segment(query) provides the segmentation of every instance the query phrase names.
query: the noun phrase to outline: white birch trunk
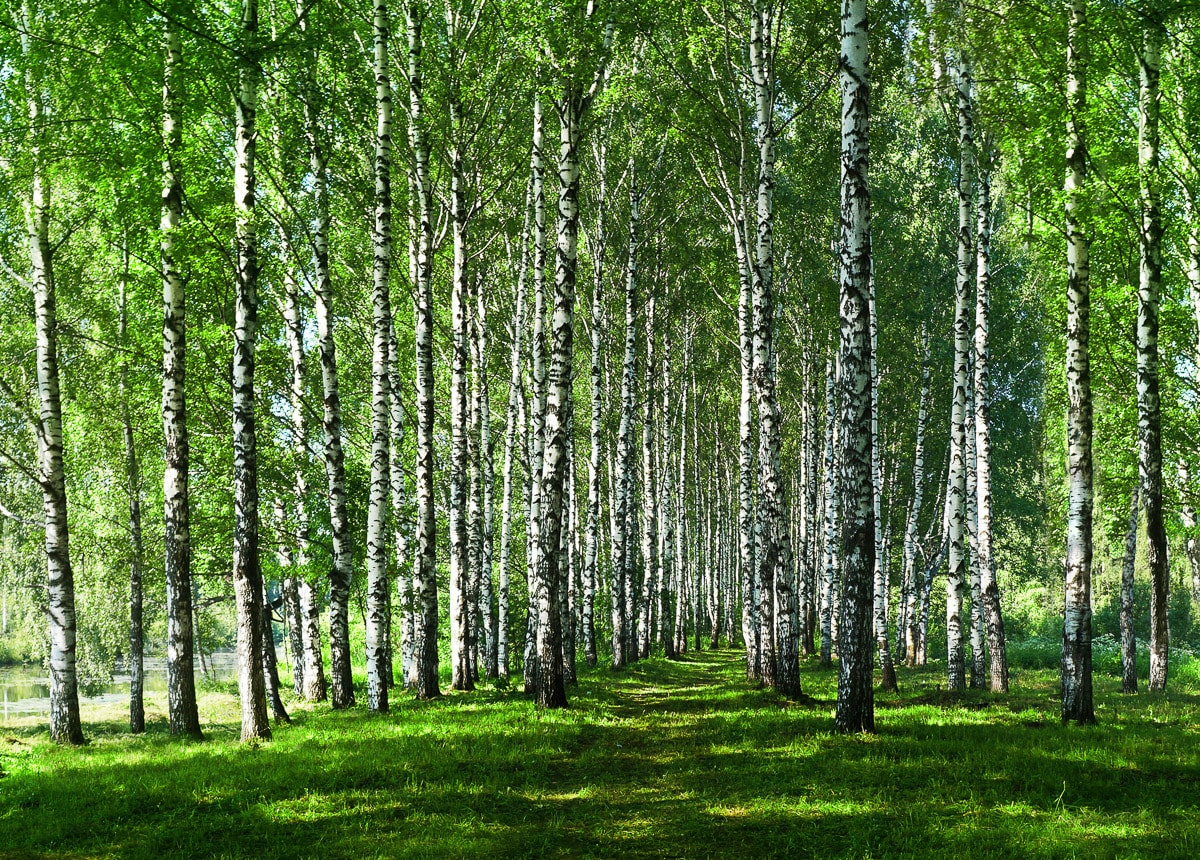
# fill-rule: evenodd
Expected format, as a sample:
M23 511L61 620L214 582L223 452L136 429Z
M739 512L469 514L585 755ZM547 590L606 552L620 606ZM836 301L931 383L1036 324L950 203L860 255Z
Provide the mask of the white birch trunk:
M1126 534L1122 564L1122 572L1120 596L1120 614L1119 618L1121 637L1122 661L1122 692L1128 694L1137 692L1136 648L1134 614L1134 584L1139 504L1139 485L1135 482L1131 495L1129 525Z
M885 491L882 460L880 452L878 402L879 377L877 360L878 342L878 324L876 311L874 274L869 277L869 320L870 354L869 369L871 381L871 418L870 422L873 487L872 498L874 525L873 608L873 630L881 673L881 689L894 692L898 687L888 635L889 607L889 582L885 563L884 526L881 512L883 495Z
M392 251L391 138L392 112L389 61L390 17L386 0L375 0L373 23L373 69L377 121L373 157L374 191L372 316L371 460L366 539L367 577L365 640L367 671L367 706L369 711L385 713L389 710L388 692L392 677L389 641L390 613L390 585L387 567L389 551L386 538L386 521L390 498L390 378L388 374L391 309L389 282Z
M118 332L119 342L124 352L119 373L119 390L129 512L130 559L129 650L126 661L130 678L130 732L136 734L145 732L144 686L143 576L144 572L144 550L142 525L140 464L135 442L130 408L128 322L127 290L130 279L130 254L127 232L123 237L121 274L118 285Z
M1065 200L1067 251L1067 343L1066 347L1068 512L1064 601L1064 638L1061 681L1063 722L1094 723L1091 634L1092 630L1091 589L1093 489L1092 452L1092 411L1089 351L1090 284L1089 251L1085 219L1087 188L1086 84L1088 27L1086 0L1072 0L1068 8L1067 53L1067 122Z
M508 629L509 623L510 576L509 570L512 535L514 481L513 477L519 406L521 399L521 375L525 318L525 290L528 267L528 245L530 234L530 212L532 201L532 179L526 198L524 222L520 237L518 270L516 279L514 308L511 329L510 376L504 442L497 612L497 670L500 677L507 678L510 670Z
M976 280L976 305L974 343L974 398L975 420L977 536L977 566L979 571L982 607L985 617L988 648L990 659L990 687L993 692L1008 692L1008 671L1002 609L993 553L991 466L991 445L989 373L989 336L991 249L991 166L981 166L978 177Z
M256 163L258 80L258 0L243 0L235 104L234 204L236 233L235 326L232 369L233 391L234 491L235 532L234 537L233 577L237 618L237 649L242 741L270 737L263 666L265 644L262 572L260 567L255 395L254 386L258 314L258 274L256 218Z
M1147 560L1151 581L1150 608L1150 671L1148 687L1152 691L1165 691L1168 675L1169 633L1167 615L1169 576L1166 533L1163 518L1162 442L1158 344L1159 313L1162 273L1162 224L1159 187L1160 135L1159 129L1161 52L1165 29L1156 12L1149 12L1143 22L1143 43L1139 62L1140 68L1138 157L1141 214L1137 338L1137 375L1139 460L1147 533Z
M958 200L957 267L953 332L954 353L948 496L949 512L949 565L947 581L946 624L948 689L955 693L966 689L965 651L963 637L963 600L970 567L967 507L967 388L969 371L971 262L973 257L972 238L972 197L974 165L973 115L971 69L964 55L965 48L960 46L959 55L950 71L956 95L955 108L958 130L958 165L957 182Z
M44 520L44 550L47 563L46 613L49 627L50 737L57 743L82 744L84 740L80 720L76 666L76 617L73 573L70 559L57 342L57 312L51 241L49 234L49 197L43 160L43 144L46 131L42 89L31 55L33 14L27 2L22 9L20 33L26 68L27 103L31 134L30 151L31 173L29 194L23 201L34 298L36 342L36 373L40 410L36 431L38 454L38 480L42 492Z
M423 13L419 2L410 0L406 8L408 44L409 128L417 228L414 294L417 428L416 438L417 554L414 573L414 587L417 603L413 685L419 698L428 699L439 696L437 631L438 625L436 566L436 522L434 506L433 463L434 391L432 350L433 320L432 269L433 242L431 186L423 93L422 44Z
M612 536L613 564L611 601L612 609L612 665L615 670L625 665L630 649L630 625L633 619L627 609L633 586L633 569L629 531L634 482L633 434L637 339L637 252L639 240L640 191L637 185L633 162L630 166L630 203L629 232L624 293L624 349L621 386L621 408L618 436L614 493L616 497Z
M871 674L871 602L875 547L875 524L872 482L870 291L871 255L868 128L869 120L868 22L866 0L843 0L841 12L841 46L839 58L842 103L840 298L841 335L838 383L841 390L842 465L839 483L845 506L842 527L842 618L839 627L839 676L835 726L840 732L873 732L875 727Z
M190 455L186 416L185 382L186 370L186 312L184 283L179 271L176 240L183 209L180 164L182 157L182 40L172 14L164 17L164 46L162 197L160 225L160 264L163 294L163 382L161 403L164 433L164 560L166 587L168 704L170 734L201 738L196 698L193 659L193 623L188 472Z

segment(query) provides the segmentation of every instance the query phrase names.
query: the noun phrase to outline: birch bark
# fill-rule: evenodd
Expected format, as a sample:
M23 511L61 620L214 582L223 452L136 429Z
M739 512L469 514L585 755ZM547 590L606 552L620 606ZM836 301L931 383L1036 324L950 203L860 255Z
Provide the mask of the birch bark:
M180 274L176 240L183 213L182 184L180 165L182 157L182 42L174 14L164 15L164 46L162 197L160 224L160 266L163 294L163 382L161 403L164 433L164 560L166 587L168 704L170 734L201 738L196 698L193 661L193 624L188 471L190 455L186 413L186 311L184 282Z
M838 382L841 389L843 438L840 484L845 505L842 528L842 594L844 603L839 632L839 676L835 726L840 732L873 732L875 728L871 674L871 632L870 617L875 545L875 527L872 483L870 293L871 252L868 171L869 85L867 0L843 0L841 11L841 44L839 62L842 102L840 301L841 338Z
M236 235L235 322L232 369L233 387L234 502L235 521L233 575L237 619L237 647L242 741L270 737L263 669L264 638L263 585L259 553L258 485L255 398L254 386L258 319L258 274L256 214L256 164L258 79L258 0L245 0L241 3L235 106L234 200Z
M1067 440L1068 502L1061 713L1063 722L1095 723L1092 682L1092 625L1091 592L1093 487L1092 454L1092 411L1089 350L1090 283L1089 251L1085 220L1087 168L1087 131L1085 122L1088 50L1087 0L1071 0L1068 10L1067 67L1066 227L1067 249Z
M1169 578L1166 534L1163 513L1162 442L1158 339L1162 266L1162 224L1159 183L1160 145L1160 74L1162 45L1165 29L1156 10L1148 10L1143 25L1143 42L1140 56L1139 119L1139 195L1141 215L1137 337L1137 370L1139 465L1147 532L1147 561L1151 576L1150 615L1150 671L1148 687L1152 691L1164 691L1167 683L1169 644L1167 609Z
M389 710L388 691L392 677L389 641L390 612L390 584L387 567L389 553L386 538L386 521L390 498L390 378L388 374L391 318L389 279L392 253L391 133L392 121L391 86L389 64L390 17L386 0L375 0L373 20L373 68L376 108L376 128L373 160L374 190L372 318L371 460L366 539L367 561L367 600L365 624L365 641L367 672L367 706L369 711L385 713Z

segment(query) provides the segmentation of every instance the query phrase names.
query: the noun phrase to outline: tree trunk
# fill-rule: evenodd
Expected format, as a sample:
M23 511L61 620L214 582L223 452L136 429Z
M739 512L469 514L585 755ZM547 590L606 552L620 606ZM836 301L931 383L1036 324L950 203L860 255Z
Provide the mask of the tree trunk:
M624 668L630 647L630 624L632 619L627 612L627 604L633 585L633 568L629 530L633 492L634 470L633 447L637 341L637 253L639 238L638 232L641 195L631 161L629 234L624 295L624 353L622 369L620 421L618 431L616 472L613 477L617 504L613 520L612 548L613 552L611 604L612 608L612 665L614 669Z
M258 314L258 271L255 208L258 76L258 0L243 0L235 109L234 201L236 228L235 319L233 361L234 502L235 521L233 575L237 621L237 648L242 741L270 737L263 666L264 630L262 577L259 554L259 532L256 424L254 383Z
M165 61L163 95L163 178L160 229L160 260L163 294L163 366L162 409L164 436L164 561L166 585L168 703L170 734L201 738L197 706L193 662L193 623L188 472L190 455L186 416L185 386L186 364L186 315L184 283L177 258L176 236L183 213L182 184L179 170L182 157L182 58L181 39L175 18L170 14L164 16Z
M1067 161L1065 214L1067 242L1067 441L1068 503L1062 671L1062 720L1086 724L1095 723L1092 683L1092 625L1091 592L1093 489L1092 450L1092 406L1090 384L1089 338L1090 292L1089 250L1085 224L1087 151L1085 118L1086 103L1087 25L1086 0L1072 0L1068 12L1067 77Z
M874 276L869 278L869 316L871 400L871 418L870 422L873 487L874 546L875 554L873 573L873 629L881 673L880 688L885 691L897 691L898 685L888 635L889 605L889 582L885 563L884 530L881 511L884 492L883 468L879 440L878 390L879 380L877 361L878 339Z
M376 129L373 164L375 185L374 192L372 320L371 458L366 540L367 558L367 599L365 631L368 710L383 713L389 710L388 689L392 678L389 642L390 610L390 583L387 569L388 549L385 532L390 493L389 476L390 446L390 379L388 374L391 316L389 281L392 254L391 145L392 108L388 53L390 33L390 19L386 0L375 0L373 23L374 46L373 67L376 95Z
M824 500L824 537L823 572L820 591L820 612L821 642L819 662L822 666L832 665L833 642L834 588L840 556L837 549L840 529L838 516L839 500L837 473L840 469L839 460L835 457L837 447L836 430L839 408L835 390L834 361L828 360L826 364L826 417L824 470L826 490Z
M450 552L449 586L451 650L451 686L457 690L474 690L470 660L472 609L469 598L470 584L473 575L469 563L468 508L468 435L470 431L467 379L469 356L468 338L467 225L466 179L462 148L463 110L456 77L452 75L447 94L451 140L449 146L450 191L449 200L453 253L453 266L451 284L451 312L452 346L450 387L450 412L451 436L449 522ZM452 46L458 40L451 5L446 5L447 40Z
M917 418L913 473L913 497L906 523L903 552L904 560L902 598L905 623L900 625L904 639L905 660L909 667L916 665L919 624L920 585L918 581L917 550L917 532L924 491L925 429L927 418L930 383L929 354L929 339L927 331L922 327L922 379Z
M536 651L541 620L540 607L551 598L544 593L547 585L542 563L543 548L542 532L545 521L542 505L542 480L546 434L545 425L547 375L545 349L546 281L545 277L547 246L543 153L544 119L540 98L535 94L533 144L531 165L534 184L535 237L533 282L534 292L534 311L531 339L532 406L529 411L529 442L528 465L529 479L527 528L528 538L528 616L525 669L525 687L527 693L535 693L540 669L540 653Z
M660 478L655 456L655 389L653 383L655 357L655 298L650 294L645 305L646 320L642 423L642 552L643 572L638 614L636 659L645 659L650 657L652 636L652 610L659 576L666 574L660 570L658 550L658 521Z
M121 274L118 285L119 342L124 351L119 374L119 388L125 459L129 514L130 558L129 649L127 661L130 678L130 731L135 734L144 732L145 720L143 696L144 686L143 575L144 569L144 552L142 526L140 469L131 417L129 383L129 364L127 291L130 280L130 254L127 234L123 236Z
M567 705L563 673L561 620L559 613L558 593L562 566L561 533L564 523L564 482L567 468L569 415L573 378L573 346L578 227L579 159L580 123L586 104L575 83L568 82L557 106L560 129L560 147L558 161L559 193L558 203L555 296L551 333L553 343L545 419L545 459L541 476L544 528L541 538L540 568L543 573L544 587L539 588L539 610L537 642L538 666L535 694L537 705L543 708L559 708Z
M1164 29L1155 12L1144 21L1143 44L1140 59L1139 120L1139 175L1141 216L1137 340L1137 372L1139 463L1147 531L1147 559L1151 580L1150 619L1150 671L1148 687L1152 691L1164 691L1167 683L1169 642L1168 609L1169 570L1166 533L1163 518L1163 493L1158 340L1159 312L1162 272L1162 228L1159 195L1160 134L1159 129L1159 80Z
M1004 628L992 543L991 439L989 392L989 331L991 252L991 171L989 166L981 166L978 175L978 201L976 279L976 314L974 338L974 396L976 453L977 565L980 577L982 607L985 615L988 649L990 657L990 687L993 692L1008 693L1008 672Z
M530 212L532 201L532 176L526 198L525 213L518 252L520 256L516 281L514 308L511 327L510 377L505 429L501 516L501 530L497 611L497 670L500 677L507 678L510 670L508 629L510 576L509 570L512 534L513 506L513 477L519 406L521 399L522 342L525 324L525 290L528 267L528 245L530 233Z
M970 341L969 303L972 251L971 222L974 161L972 82L970 65L965 56L965 46L959 46L959 54L951 71L956 97L959 163L957 177L958 204L957 265L953 335L954 341L954 365L950 444L950 464L948 492L949 513L949 559L946 619L948 690L960 692L966 689L965 650L963 640L963 598L969 572L969 552L967 526L967 393Z
M841 22L842 168L840 268L841 290L841 337L838 381L841 389L842 454L841 493L845 501L842 530L842 584L843 610L839 633L839 678L835 726L840 732L873 732L875 728L871 674L871 605L875 548L874 495L872 485L870 290L871 265L868 127L869 119L868 32L866 0L843 0Z
M1135 482L1131 495L1129 526L1125 537L1120 594L1120 621L1122 677L1122 692L1129 694L1137 692L1136 646L1134 626L1134 582L1139 504L1139 485Z
M262 612L263 622L263 635L262 664L267 699L270 705L275 724L291 722L281 696L281 686L278 670L277 654L274 640L272 603L264 583Z
M433 232L429 151L425 127L421 57L423 16L420 3L411 0L405 9L408 35L409 131L413 162L413 187L416 192L417 229L414 295L416 370L417 450L416 454L417 552L414 577L419 603L415 635L414 684L418 698L429 699L439 696L437 631L438 625L436 567L436 522L434 504L433 472L434 388L432 350L433 324L432 265Z
M308 494L307 465L309 457L307 416L305 401L305 376L304 321L300 303L299 282L293 274L285 279L285 300L283 312L291 366L291 427L294 462L292 498L294 510L296 552L291 563L302 572L300 576L291 576L299 618L295 619L300 639L300 655L294 659L293 672L298 674L297 695L311 702L324 701L327 696L320 636L319 605L307 575L308 549L310 533L306 502ZM281 511L280 522L286 520Z
M23 201L34 295L36 342L36 371L40 410L37 427L38 479L42 492L45 530L44 543L48 578L46 611L49 623L50 737L57 743L80 744L84 742L80 721L76 667L76 622L73 574L70 560L57 342L57 318L51 242L49 235L49 196L41 153L46 130L41 88L30 59L32 14L27 3L22 12L21 39L27 65L28 111L33 139L30 146L32 170L30 196Z
M479 430L478 443L479 450L478 463L480 488L479 499L481 519L479 525L480 548L477 567L480 585L479 607L482 618L482 626L485 673L487 678L498 678L498 644L495 607L492 585L494 536L494 493L495 471L491 424L490 394L487 364L489 349L487 310L484 284L480 283L476 289L476 331L474 361L477 376L476 403Z

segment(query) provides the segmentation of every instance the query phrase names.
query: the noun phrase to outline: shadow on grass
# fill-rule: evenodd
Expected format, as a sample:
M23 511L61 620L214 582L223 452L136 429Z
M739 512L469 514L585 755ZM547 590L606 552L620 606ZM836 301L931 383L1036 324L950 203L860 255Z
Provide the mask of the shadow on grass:
M1127 713L1110 729L1071 729L1043 719L1031 729L1028 715L1045 713L1046 689L1016 696L1020 711L985 693L956 702L922 687L928 676L901 676L909 693L888 699L880 735L844 737L831 734L831 673L806 666L804 680L816 703L800 705L747 685L736 653L704 652L676 661L648 660L617 673L599 669L583 675L566 712L537 712L521 694L488 690L422 703L403 698L389 715L299 709L273 742L255 749L221 737L199 744L179 744L158 733L135 739L94 731L95 743L84 751L37 746L0 761L11 774L0 782L0 857L161 857L644 856L931 856L1016 857L1195 856L1200 847L1199 778L1195 701L1117 701Z

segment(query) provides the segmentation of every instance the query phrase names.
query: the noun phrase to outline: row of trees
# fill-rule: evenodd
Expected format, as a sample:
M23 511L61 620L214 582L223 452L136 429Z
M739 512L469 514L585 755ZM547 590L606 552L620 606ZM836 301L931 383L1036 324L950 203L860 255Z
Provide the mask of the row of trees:
M166 640L171 732L199 736L192 653L201 604L233 596L244 737L269 736L268 700L282 717L271 620L285 620L297 696L354 705L352 630L362 629L369 709L387 711L394 673L421 698L439 695L439 645L449 644L450 685L459 690L517 669L540 706L564 707L577 660L625 662L724 640L746 646L748 678L798 696L800 657L839 658L839 729L873 730L872 661L894 687L896 662L923 663L944 633L949 689L1008 686L1001 582L1010 590L1066 576L1062 717L1091 721L1092 553L1137 533L1138 486L1150 545L1152 689L1167 683L1168 530L1182 543L1200 605L1200 560L1190 499L1200 315L1200 223L1195 216L1195 35L1185 4L1085 5L894 3L846 3L524 4L515 2L220 4L23 2L10 4L2 37L7 200L0 218L7 291L1 491L10 575L49 616L53 738L80 742L76 667L123 657L134 677L130 727L141 730L143 642ZM1128 666L1133 667L1133 551L1121 597ZM932 582L946 563L945 626ZM1097 503L1114 525L1092 524Z

